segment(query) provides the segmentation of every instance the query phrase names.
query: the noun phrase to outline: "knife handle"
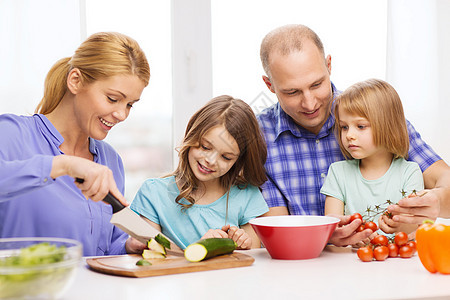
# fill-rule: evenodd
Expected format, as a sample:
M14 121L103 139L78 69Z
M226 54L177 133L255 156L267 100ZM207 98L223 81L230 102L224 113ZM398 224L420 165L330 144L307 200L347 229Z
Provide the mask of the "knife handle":
M118 212L125 208L127 206L125 206L114 196L109 192L105 197L103 200L104 202L108 203L112 206L113 212L114 213ZM83 183L84 181L84 179L80 178L75 178L75 181L79 183Z

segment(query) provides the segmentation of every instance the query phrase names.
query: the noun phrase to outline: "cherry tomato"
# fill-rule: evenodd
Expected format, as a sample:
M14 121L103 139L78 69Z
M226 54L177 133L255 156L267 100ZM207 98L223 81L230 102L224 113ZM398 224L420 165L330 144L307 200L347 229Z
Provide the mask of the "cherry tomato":
M404 232L397 232L395 236L394 241L397 246L400 247L404 245L408 242L408 235Z
M373 251L371 247L369 246L363 246L365 247L361 247L357 250L357 254L361 261L366 262L372 261L373 257Z
M397 257L398 255L399 248L398 247L395 243L389 243L387 247L388 247L389 253L389 257Z
M406 245L412 248L413 252L413 256L415 254L417 250L417 246L415 241L409 241Z
M388 246L389 241L387 237L383 235L377 235L377 236L373 238L370 242L372 245L377 246L377 245Z
M362 224L357 228L356 232L360 232L364 230L365 228L364 224Z
M384 261L387 257L388 259L389 254L389 250L387 246L377 246L373 251L373 255L376 260L379 261Z
M355 213L351 215L350 219L350 223L354 220L358 219L362 220L362 217L360 213Z
M413 250L410 246L406 245L404 245L399 248L399 256L403 258L409 258L413 256Z
M374 232L378 230L378 227L376 223L372 221L368 221L370 222L366 222L365 225L365 229L370 229Z

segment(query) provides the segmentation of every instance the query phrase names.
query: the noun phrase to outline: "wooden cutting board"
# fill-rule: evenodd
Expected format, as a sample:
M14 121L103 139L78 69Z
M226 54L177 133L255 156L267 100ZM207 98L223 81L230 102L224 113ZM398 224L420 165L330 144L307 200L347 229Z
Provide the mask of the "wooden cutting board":
M143 257L140 255L131 255L109 256L87 259L86 261L90 268L96 271L108 274L131 277L146 277L173 274L194 272L221 269L248 266L254 263L254 258L243 253L233 252L232 254L224 255L198 262L190 262L185 259L182 253L176 253L167 255L166 259L150 259L152 266L137 266L136 262Z

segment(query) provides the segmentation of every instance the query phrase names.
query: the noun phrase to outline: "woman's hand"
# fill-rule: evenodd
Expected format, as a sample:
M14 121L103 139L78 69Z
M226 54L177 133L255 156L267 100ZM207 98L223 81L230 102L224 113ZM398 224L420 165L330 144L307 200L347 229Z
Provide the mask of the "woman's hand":
M70 177L83 179L82 183L75 182L76 186L80 189L84 196L96 202L104 199L106 195L110 192L123 204L127 207L129 205L124 197L118 189L115 182L112 171L107 167L105 166L80 157L64 155L58 155L53 160L52 170L50 176L54 178L65 175L72 176Z
M130 254L140 254L144 251L143 250L148 248L147 245L147 244L142 243L136 239L132 237L129 237L126 242L125 247L127 253Z

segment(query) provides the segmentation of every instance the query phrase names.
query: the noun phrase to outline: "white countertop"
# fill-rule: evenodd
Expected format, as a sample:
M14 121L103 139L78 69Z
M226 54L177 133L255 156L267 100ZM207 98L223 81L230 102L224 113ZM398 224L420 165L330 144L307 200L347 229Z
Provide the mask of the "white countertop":
M273 260L265 249L255 249L242 252L255 258L255 262L249 267L236 268L180 274L140 278L123 277L98 273L89 269L84 260L80 266L73 283L64 295L64 300L97 299L134 299L275 299L279 300L296 299L450 299L450 275L430 274L421 264L417 254L408 259L390 258L382 262L375 261L366 263L360 261L355 252L349 249L339 250L326 248L318 258L307 260Z

